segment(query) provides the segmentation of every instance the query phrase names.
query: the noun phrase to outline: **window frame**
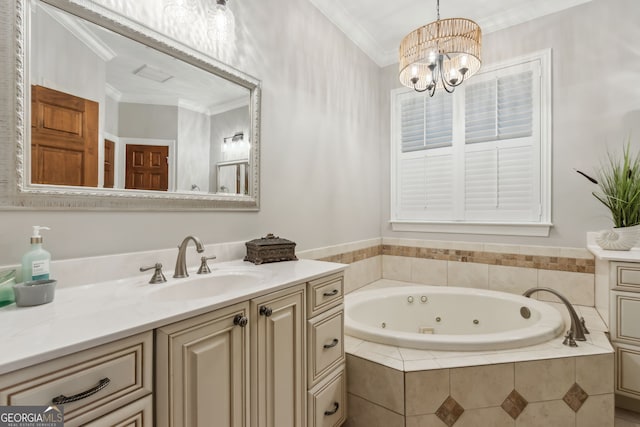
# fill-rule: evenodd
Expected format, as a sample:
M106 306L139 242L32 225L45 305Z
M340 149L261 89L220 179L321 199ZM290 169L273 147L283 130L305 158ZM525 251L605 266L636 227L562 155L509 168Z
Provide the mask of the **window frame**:
M431 232L477 234L532 236L548 236L550 229L553 225L551 221L552 203L552 158L552 98L551 49L545 49L492 64L483 66L482 72L477 75L498 72L502 69L539 60L540 76L540 106L539 129L540 139L538 147L540 162L540 220L528 222L444 220L398 219L398 211L400 187L399 164L401 152L400 112L398 97L402 94L413 90L409 88L399 88L391 91L390 129L391 133L390 168L390 224L393 231ZM453 102L454 117L464 117L464 102ZM454 120L453 129L454 139L464 140L464 126L456 125ZM455 189L464 188L464 174L459 174L454 177ZM450 148L454 151L464 149L464 144L453 144ZM464 84L455 90L456 92L464 90Z

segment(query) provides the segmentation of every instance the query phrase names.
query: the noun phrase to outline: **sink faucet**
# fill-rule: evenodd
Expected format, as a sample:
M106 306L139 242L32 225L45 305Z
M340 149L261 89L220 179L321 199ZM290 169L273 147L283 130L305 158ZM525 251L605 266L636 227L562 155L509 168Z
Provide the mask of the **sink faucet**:
M183 278L188 277L186 262L186 251L189 241L191 240L195 243L197 252L200 253L204 252L204 247L202 243L199 238L190 235L185 238L182 242L178 248L179 250L174 273L173 278Z
M532 288L524 292L522 296L529 297L536 292L543 291L551 293L557 296L564 304L568 310L570 315L571 320L571 324L570 329L574 339L578 341L586 341L585 333L587 333L586 328L583 324L581 319L578 316L575 310L567 298L553 289L544 287L542 288Z

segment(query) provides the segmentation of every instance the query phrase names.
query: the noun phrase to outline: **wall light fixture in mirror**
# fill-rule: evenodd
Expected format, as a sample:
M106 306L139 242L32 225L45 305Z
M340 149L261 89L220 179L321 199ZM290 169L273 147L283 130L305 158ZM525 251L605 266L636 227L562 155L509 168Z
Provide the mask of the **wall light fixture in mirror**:
M0 151L15 160L13 171L0 170L0 206L101 208L230 209L259 209L259 122L260 81L98 5L76 0L9 0L14 6L14 22L6 26L13 30L12 37L2 37L17 44L12 85L18 88L12 118L15 124L15 139L0 140ZM245 165L242 192L220 190L219 164L238 162ZM242 143L229 150L225 137L242 134Z

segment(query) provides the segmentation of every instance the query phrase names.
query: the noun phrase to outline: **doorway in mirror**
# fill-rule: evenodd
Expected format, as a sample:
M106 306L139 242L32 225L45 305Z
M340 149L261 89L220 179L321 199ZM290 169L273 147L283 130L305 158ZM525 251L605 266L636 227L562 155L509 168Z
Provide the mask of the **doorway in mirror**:
M85 186L95 187L98 183L98 103L93 101L37 85L32 85L32 129L31 152L32 161L31 182L38 184Z
M125 188L129 189L163 191L168 191L168 164L169 146L134 145L126 144L126 184Z

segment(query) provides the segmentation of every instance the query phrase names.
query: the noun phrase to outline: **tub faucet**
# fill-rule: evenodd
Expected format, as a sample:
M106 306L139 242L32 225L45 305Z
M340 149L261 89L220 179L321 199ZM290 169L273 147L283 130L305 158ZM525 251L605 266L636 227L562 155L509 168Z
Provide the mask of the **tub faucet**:
M532 288L524 292L522 296L529 297L536 292L543 291L551 293L558 297L565 305L569 312L571 320L571 327L570 325L571 334L576 341L586 341L585 332L588 333L584 325L571 304L564 296L553 289L544 287L542 288ZM568 346L570 340L565 340Z
M186 237L178 247L178 254L173 278L183 278L188 277L186 262L186 251L189 241L191 240L195 243L197 252L200 253L204 252L204 247L202 243L199 238L190 235Z

